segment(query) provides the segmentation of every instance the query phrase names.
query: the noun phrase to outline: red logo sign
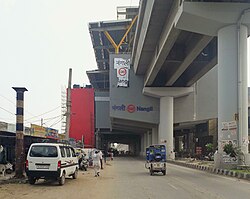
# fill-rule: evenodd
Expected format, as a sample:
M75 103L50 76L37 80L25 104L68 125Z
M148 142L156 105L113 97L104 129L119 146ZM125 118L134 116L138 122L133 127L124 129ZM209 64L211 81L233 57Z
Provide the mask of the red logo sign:
M127 106L127 110L130 114L131 113L135 112L135 108L136 109L134 105L132 104L131 104Z
M118 70L118 74L121 76L125 76L127 72L126 69L127 68L121 68Z

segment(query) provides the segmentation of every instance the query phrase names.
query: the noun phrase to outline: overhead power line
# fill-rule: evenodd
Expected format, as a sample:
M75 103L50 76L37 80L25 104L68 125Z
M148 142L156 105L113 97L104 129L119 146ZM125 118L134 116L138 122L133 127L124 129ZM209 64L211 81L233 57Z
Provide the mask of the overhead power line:
M1 109L13 115L15 115L15 114L9 111L4 108L0 107L0 109Z
M51 120L53 120L61 116L61 115L55 116L55 117L51 117L51 118L42 118L43 120L50 120L46 122L47 123L47 122L50 122ZM31 120L31 121L29 120L29 122L26 121L27 123L40 122L41 121L41 119ZM45 123L44 124L45 124Z
M0 95L0 96L9 102L14 106L16 107L16 104L8 98L4 96L1 94ZM25 111L24 109L25 113L31 114L30 115L34 116L35 115L26 110Z
M61 107L62 106L59 106L55 108L46 112L36 116L26 119L25 121L27 121L37 117L39 117L48 113L52 112Z
M63 120L63 116L61 119L55 122L51 125L50 124L49 128L54 126Z
M61 115L60 115L53 117L49 118L45 118L42 120L52 120L56 118L61 117Z
M12 101L6 97L1 94L0 95L0 96L15 106L17 105Z
M14 119L8 118L4 118L0 117L1 122L9 123L13 123L16 122L12 120Z

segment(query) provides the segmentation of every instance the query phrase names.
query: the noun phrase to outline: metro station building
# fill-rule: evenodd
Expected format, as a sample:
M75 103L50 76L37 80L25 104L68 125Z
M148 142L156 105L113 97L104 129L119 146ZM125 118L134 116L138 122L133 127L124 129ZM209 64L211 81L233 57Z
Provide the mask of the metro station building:
M213 143L214 147L218 147L218 155L214 158L222 159L223 145L232 140L248 158L248 100L247 77L247 38L249 34L250 12L250 0L224 1L192 1L188 0L150 1L142 0L139 7L117 8L118 20L90 23L89 28L98 68L97 70L86 72L95 91L95 128L96 144L98 148L103 148L109 143L114 142L128 144L134 155L145 155L145 149L147 145L163 143L167 145L167 159L173 159L182 153L196 154L196 147L203 147L208 143ZM123 20L119 19L123 15Z

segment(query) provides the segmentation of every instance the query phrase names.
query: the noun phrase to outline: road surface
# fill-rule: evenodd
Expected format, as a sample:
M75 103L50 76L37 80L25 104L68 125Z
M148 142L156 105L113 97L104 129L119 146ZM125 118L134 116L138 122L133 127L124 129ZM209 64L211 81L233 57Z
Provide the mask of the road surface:
M23 184L16 184L0 185L0 199L29 199L33 198L40 199L53 199L57 198L64 199L82 199L86 198L91 199L145 199L196 199L233 199L237 198L246 199L250 198L250 183L247 181L229 177L226 177L201 171L169 164L168 167L167 175L163 177L160 173L150 177L148 170L145 169L144 165L144 161L133 158L115 158L114 161L110 161L101 172L101 177L94 177L94 172L91 168L86 172L79 172L79 178L75 180L68 178L64 186L60 186L55 182L45 182L41 180L35 185Z

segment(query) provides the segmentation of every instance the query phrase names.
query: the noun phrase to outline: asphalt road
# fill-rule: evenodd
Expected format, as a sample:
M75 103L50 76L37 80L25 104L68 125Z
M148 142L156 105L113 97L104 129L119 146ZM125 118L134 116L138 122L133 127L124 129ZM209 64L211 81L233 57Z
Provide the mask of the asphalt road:
M100 177L94 177L94 172L91 168L86 172L79 172L79 178L75 180L71 179L67 179L64 186L58 186L58 184L54 182L47 182L39 181L36 185L22 184L16 184L0 185L0 199L12 199L33 198L39 199L41 198L50 199L60 198L81 199L85 198L92 199L159 199L196 199L214 199L216 198L235 199L239 198L246 199L250 198L250 182L243 180L239 180L235 178L226 177L184 167L168 164L168 169L166 177L159 173L151 177L148 171L144 166L144 161L133 158L115 158L114 161L109 162L102 171Z
M113 187L114 187L111 198L128 198L134 198L167 199L165 198L174 199L213 199L217 198L234 199L238 198L245 199L250 198L250 182L234 178L226 177L209 173L202 171L174 165L168 163L168 168L167 175L163 177L160 173L150 177L148 170L144 169L144 161L120 159L115 164L116 182Z

